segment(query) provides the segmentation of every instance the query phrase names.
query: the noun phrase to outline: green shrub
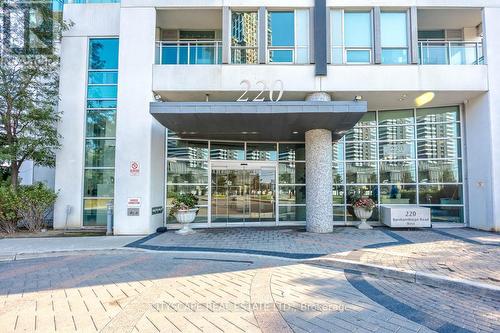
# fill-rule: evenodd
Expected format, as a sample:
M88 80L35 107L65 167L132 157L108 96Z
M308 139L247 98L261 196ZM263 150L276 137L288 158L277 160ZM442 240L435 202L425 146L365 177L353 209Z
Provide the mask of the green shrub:
M173 207L170 210L170 215L173 216L180 210L184 210L191 209L195 208L198 203L199 199L194 195L191 193L179 193L175 195L175 198L172 203Z
M18 223L22 218L19 213L19 207L20 199L15 189L9 185L0 185L0 231L8 233L13 233L16 231Z
M31 232L37 232L44 228L46 218L57 198L57 194L52 190L42 183L38 183L28 186L19 186L18 189L19 204L18 209L18 213L21 217L26 228Z

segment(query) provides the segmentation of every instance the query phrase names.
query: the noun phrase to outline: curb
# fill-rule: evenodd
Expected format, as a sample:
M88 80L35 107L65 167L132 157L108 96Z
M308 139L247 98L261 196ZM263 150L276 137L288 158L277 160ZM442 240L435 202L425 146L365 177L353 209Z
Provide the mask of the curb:
M77 249L57 250L53 250L34 252L20 252L16 253L4 254L0 255L0 262L14 261L26 259L31 259L52 257L74 255L88 254L91 253L107 252L111 251L116 253L123 252L150 252L142 249L130 248L119 247L117 248L107 248L83 249L75 248Z
M343 259L324 258L318 259L305 260L304 263L321 266L339 269L347 269L369 274L371 275L380 276L398 279L413 283L419 284L456 291L473 293L477 295L485 296L497 299L500 298L500 286L493 285L459 278L453 278L425 272L401 269L365 263Z

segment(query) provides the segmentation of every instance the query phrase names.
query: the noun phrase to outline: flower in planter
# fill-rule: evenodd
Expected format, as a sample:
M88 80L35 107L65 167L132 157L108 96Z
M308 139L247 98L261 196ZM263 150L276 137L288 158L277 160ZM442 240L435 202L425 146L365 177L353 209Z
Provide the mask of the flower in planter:
M184 211L196 208L197 205L199 200L198 197L191 193L178 193L180 194L176 194L174 199L172 203L173 205L171 209L170 210L170 215L174 217L176 213L180 211Z
M376 205L372 199L368 198L360 198L353 203L353 207L356 208L362 208L366 210L371 211L376 207Z

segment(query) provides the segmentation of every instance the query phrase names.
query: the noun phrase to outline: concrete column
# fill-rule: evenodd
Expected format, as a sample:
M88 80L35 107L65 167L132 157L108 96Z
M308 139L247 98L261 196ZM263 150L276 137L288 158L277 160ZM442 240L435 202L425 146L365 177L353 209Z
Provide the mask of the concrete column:
M313 129L305 132L306 164L306 215L307 231L317 233L327 233L333 231L333 199L332 152L332 134L330 130L322 129ZM309 95L306 99L308 101L330 101L331 97L326 93L318 92Z

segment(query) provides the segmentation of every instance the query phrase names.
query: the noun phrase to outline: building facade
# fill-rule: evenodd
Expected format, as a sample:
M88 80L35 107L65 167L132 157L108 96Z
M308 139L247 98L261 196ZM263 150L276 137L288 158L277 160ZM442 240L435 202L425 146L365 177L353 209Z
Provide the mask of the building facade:
M114 234L149 234L161 226L177 228L176 220L168 216L173 197L178 193L193 193L200 198L195 227L306 225L310 232L329 232L334 226L357 225L350 202L357 196L371 197L378 205L369 223L378 225L380 205L412 205L430 207L434 226L466 226L486 230L500 230L500 112L500 59L500 1L440 1L298 0L291 4L276 0L193 1L157 0L89 1L66 1L63 17L74 24L62 37L61 54L60 110L64 113L59 127L63 146L57 156L55 187L60 191L54 214L54 227L92 228L105 226L108 202L114 205Z

